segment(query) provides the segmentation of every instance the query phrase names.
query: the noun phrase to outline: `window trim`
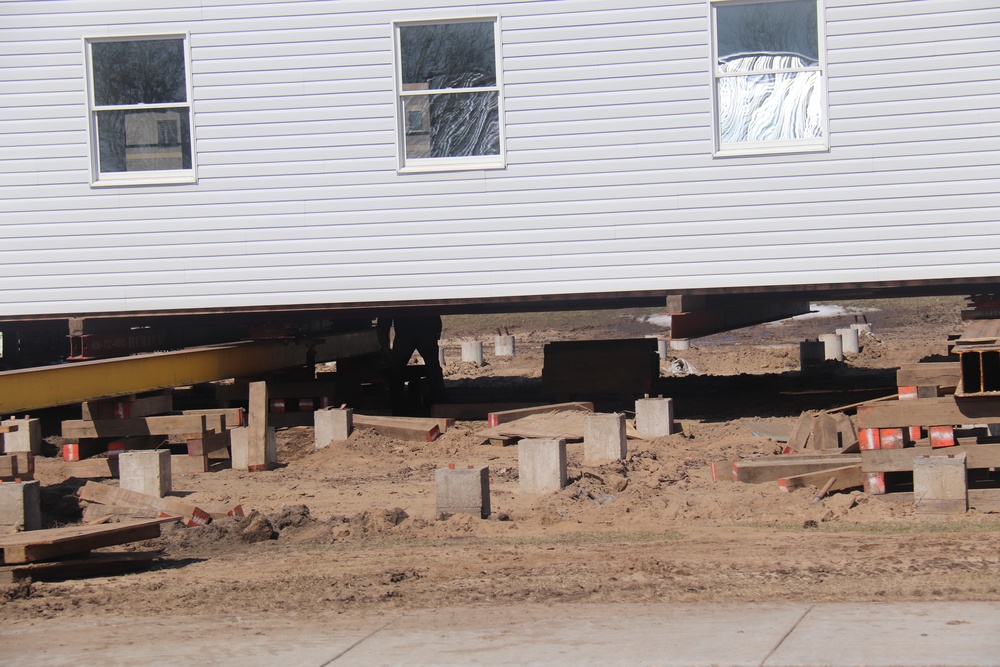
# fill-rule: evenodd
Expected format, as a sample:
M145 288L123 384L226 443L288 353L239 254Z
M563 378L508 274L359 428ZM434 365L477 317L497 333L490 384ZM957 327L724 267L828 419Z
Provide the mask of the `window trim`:
M814 139L779 140L763 142L747 142L723 145L720 132L718 86L720 79L743 75L719 75L718 68L717 8L724 5L745 4L771 4L784 0L709 0L710 65L713 148L713 157L767 156L772 155L817 152L828 152L830 148L828 69L826 35L825 0L815 0L817 11L817 44L819 60L816 69L782 68L767 71L773 72L818 71L821 100L820 104L822 136Z
M394 117L396 132L397 173L423 173L506 169L506 141L501 39L501 17L498 13L467 16L445 16L414 20L396 20L392 22L394 85ZM493 23L496 86L427 91L403 91L402 60L400 37L400 28L410 26L465 23ZM499 154L495 155L462 157L406 158L406 143L404 101L407 97L421 97L444 94L466 94L484 92L496 92L498 96Z
M120 186L197 183L197 157L191 61L190 32L171 32L167 33L135 33L124 35L114 35L84 36L83 43L87 104L88 152L90 172L90 186L94 188ZM92 49L93 43L179 39L183 42L186 94L186 102L142 105L120 105L121 109L149 109L186 107L189 115L191 162L190 169L153 170L100 173L100 155L97 122L97 111L115 110L118 106L100 107L96 106Z

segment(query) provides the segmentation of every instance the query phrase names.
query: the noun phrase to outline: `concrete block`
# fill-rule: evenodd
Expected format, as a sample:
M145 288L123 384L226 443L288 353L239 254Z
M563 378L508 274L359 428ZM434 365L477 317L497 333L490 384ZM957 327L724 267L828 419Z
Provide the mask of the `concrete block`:
M435 471L436 497L436 517L441 520L458 513L475 515L485 519L491 514L490 500L489 471L488 466L462 468L449 466L448 468L440 468Z
M857 329L851 328L839 328L834 331L841 337L842 354L858 354L860 350L859 333Z
M271 468L277 463L276 442L275 428L268 426L265 432L265 462L251 461L251 448L250 427L235 428L230 430L231 444L232 470L259 471Z
M144 451L129 451L123 452L118 456L120 488L162 498L169 494L172 488L172 478L171 455L169 450L148 450Z
M484 366L483 345L481 341L462 341L461 356L462 362L470 362L480 366Z
M9 532L36 530L41 529L40 482L36 480L23 482L7 482L0 484L0 527Z
M40 419L34 418L26 418L24 419L10 419L0 422L1 426L17 426L16 430L3 434L3 453L28 452L35 455L40 454L42 440Z
M566 442L564 438L554 439L523 439L517 442L520 492L528 494L542 494L556 492L565 486L567 481L567 459Z
M844 361L842 339L839 334L833 333L828 334L822 334L818 336L819 340L824 344L824 358L827 360Z
M805 371L813 370L822 366L825 358L825 345L822 341L816 340L806 340L800 342L800 370Z
M353 410L349 408L341 409L328 408L316 411L314 415L315 449L319 450L328 446L335 441L346 441L353 430Z
M968 511L968 499L966 465L966 453L948 456L918 456L913 459L913 483L915 508L918 513L951 514L961 514Z
M636 400L636 429L639 435L644 438L666 436L675 432L673 402L671 398L645 398Z
M594 413L585 415L584 426L584 464L589 466L598 465L624 459L627 454L627 440L625 415L616 413Z
M515 339L513 335L497 335L494 337L495 343L495 356L501 357L499 356L514 357L515 355Z

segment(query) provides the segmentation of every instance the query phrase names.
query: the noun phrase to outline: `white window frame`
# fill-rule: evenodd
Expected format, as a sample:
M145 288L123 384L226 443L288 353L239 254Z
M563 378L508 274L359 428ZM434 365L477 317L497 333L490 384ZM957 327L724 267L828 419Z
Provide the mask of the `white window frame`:
M196 148L190 44L190 33L144 33L123 35L83 37L83 46L85 57L87 103L91 186L100 187L134 185L189 184L197 182ZM186 92L186 102L174 102L159 104L100 106L96 105L93 72L92 44L98 43L180 39L183 43ZM191 167L186 169L150 170L101 173L100 168L100 148L97 123L97 111L134 110L154 110L160 108L180 108L187 108L190 133Z
M711 43L712 121L713 125L714 157L765 155L829 151L829 139L828 67L826 54L825 7L824 0L815 0L817 8L817 41L819 61L817 66L803 69L776 69L759 72L753 74L810 71L819 71L821 103L820 101L822 136L816 138L723 144L721 138L719 92L719 79L734 76L748 76L744 74L733 74L721 75L718 70L717 8L727 5L740 4L768 4L779 3L784 0L709 0L709 16Z
M497 13L471 16L451 16L429 19L392 21L394 52L395 97L394 103L397 138L397 173L417 173L474 170L501 169L506 168L504 94L502 81L501 18ZM496 83L492 86L449 89L435 89L423 91L403 91L403 85L400 28L411 26L466 23L472 22L493 23ZM499 153L495 155L460 157L406 158L405 116L404 103L407 98L446 94L464 94L496 91L498 98Z

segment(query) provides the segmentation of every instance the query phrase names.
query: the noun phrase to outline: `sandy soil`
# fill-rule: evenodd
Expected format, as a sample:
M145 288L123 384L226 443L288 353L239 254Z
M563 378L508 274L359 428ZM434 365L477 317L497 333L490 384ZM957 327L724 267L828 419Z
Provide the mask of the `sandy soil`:
M196 501L243 504L250 514L244 521L224 520L202 528L169 527L159 539L131 546L136 549L163 548L165 556L151 571L54 583L38 582L0 589L0 620L95 615L217 614L237 609L302 614L520 602L694 600L997 600L1000 557L1000 517L973 512L956 518L915 515L910 502L837 492L816 505L813 489L782 494L775 484L749 485L712 481L708 463L780 451L782 444L754 433L788 432L803 409L827 409L894 392L894 373L899 364L944 356L949 335L961 333L962 299L936 298L842 304L865 311L760 326L698 340L681 358L700 374L670 378L671 361L663 362L663 390L676 401L676 415L689 433L631 443L627 461L599 467L583 467L581 443L569 444L569 485L557 494L529 497L518 492L517 448L483 444L484 422L461 422L433 443L403 442L360 429L346 442L315 452L312 428L300 427L279 431L279 469L255 474L228 470L176 479L174 491ZM539 392L543 345L549 341L643 336L664 331L648 311L446 318L444 340L450 401L523 400ZM435 521L434 470L448 464L490 466L493 515L487 520L460 515ZM875 327L861 353L806 379L798 370L798 342L863 318ZM66 480L65 464L52 457L37 464L50 519L73 511L78 480ZM518 340L513 360L490 355L495 328L506 327ZM485 340L487 366L457 363L462 340Z

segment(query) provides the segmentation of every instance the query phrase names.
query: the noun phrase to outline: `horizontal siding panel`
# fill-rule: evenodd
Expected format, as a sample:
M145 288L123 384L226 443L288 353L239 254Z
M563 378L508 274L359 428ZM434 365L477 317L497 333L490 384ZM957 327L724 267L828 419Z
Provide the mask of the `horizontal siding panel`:
M15 24L0 20L0 82L0 299L0 313L213 307L745 286L999 275L1000 191L995 169L1000 148L1000 58L991 47L1000 12L985 0L894 2L827 0L831 151L714 159L707 1L588 0L488 2L472 6L453 0L426 3L400 0L142 2L118 0L100 4L69 0L58 3L3 3L0 13L14 12ZM405 19L501 14L507 169L397 174L391 22ZM193 185L90 188L82 36L190 30L199 182Z

